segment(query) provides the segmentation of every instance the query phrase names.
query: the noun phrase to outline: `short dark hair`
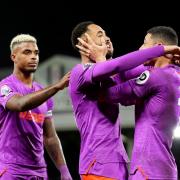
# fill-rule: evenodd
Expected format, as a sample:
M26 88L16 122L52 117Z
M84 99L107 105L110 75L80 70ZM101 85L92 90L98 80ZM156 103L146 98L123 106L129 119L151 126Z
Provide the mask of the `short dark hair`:
M157 38L162 40L166 43L168 44L166 45L178 45L178 37L176 32L172 27L164 26L157 26L153 27L146 32L150 34L155 38Z
M77 49L76 46L76 45L78 42L77 38L84 34L86 32L87 32L89 24L90 25L95 23L91 21L85 21L83 22L82 22L76 25L72 32L71 36L71 40L72 46L76 49Z

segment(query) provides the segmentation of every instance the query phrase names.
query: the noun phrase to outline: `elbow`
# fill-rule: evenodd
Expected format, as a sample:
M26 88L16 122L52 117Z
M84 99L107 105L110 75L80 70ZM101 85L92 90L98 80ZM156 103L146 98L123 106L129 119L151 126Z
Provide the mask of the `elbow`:
M26 111L27 109L24 104L20 103L17 103L15 110L15 111L22 112Z
M13 97L7 101L6 108L12 111L21 112L26 111L30 109L28 106L28 105L25 100L24 100L22 96L15 96Z
M45 148L46 147L54 146L54 145L59 143L59 140L57 136L48 137L44 135L43 140Z
M22 112L30 110L30 109L24 106L21 106L19 109L20 112Z
M23 104L16 101L16 103L12 103L8 102L7 101L6 108L12 111L18 112L22 112L27 110L26 109Z
M30 110L30 109L27 104L28 103L23 102L25 101L20 100L16 102L15 111L22 112L29 110Z

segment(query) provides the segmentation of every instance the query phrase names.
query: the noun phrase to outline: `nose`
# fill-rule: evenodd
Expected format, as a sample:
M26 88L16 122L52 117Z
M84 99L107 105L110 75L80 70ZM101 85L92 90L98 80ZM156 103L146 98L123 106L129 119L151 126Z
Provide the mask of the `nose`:
M36 60L37 60L37 59L36 55L32 55L31 59Z
M38 63L39 59L36 55L34 55L31 57L31 61L35 63Z
M106 37L105 40L106 44L111 44L111 41L109 37Z

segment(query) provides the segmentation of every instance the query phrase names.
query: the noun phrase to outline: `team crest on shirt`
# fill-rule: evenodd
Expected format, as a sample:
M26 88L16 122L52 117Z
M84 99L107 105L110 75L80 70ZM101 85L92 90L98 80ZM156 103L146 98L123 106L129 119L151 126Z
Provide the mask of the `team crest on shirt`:
M7 96L12 92L11 88L9 86L5 85L4 84L1 88L1 95L6 97Z
M147 70L145 71L136 79L136 83L140 85L146 83L149 78L150 74L151 73Z

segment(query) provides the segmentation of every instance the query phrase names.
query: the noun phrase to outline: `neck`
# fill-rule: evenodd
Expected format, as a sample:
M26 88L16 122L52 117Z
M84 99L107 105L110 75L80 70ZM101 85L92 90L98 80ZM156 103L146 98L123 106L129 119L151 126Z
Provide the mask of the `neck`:
M94 61L90 61L92 60L88 57L83 55L81 55L81 60L82 64L92 63L96 63Z
M154 67L158 67L162 68L170 64L171 64L171 59L164 57L160 57L156 59L158 60L155 61Z
M96 59L95 61L90 59L89 57L82 55L81 54L81 58L82 64L91 63L97 63L106 61L106 57L101 56Z
M21 81L25 84L29 86L29 87L33 87L32 86L33 81L34 73L28 73L30 72L27 73L20 71L15 68L13 72L14 75Z

